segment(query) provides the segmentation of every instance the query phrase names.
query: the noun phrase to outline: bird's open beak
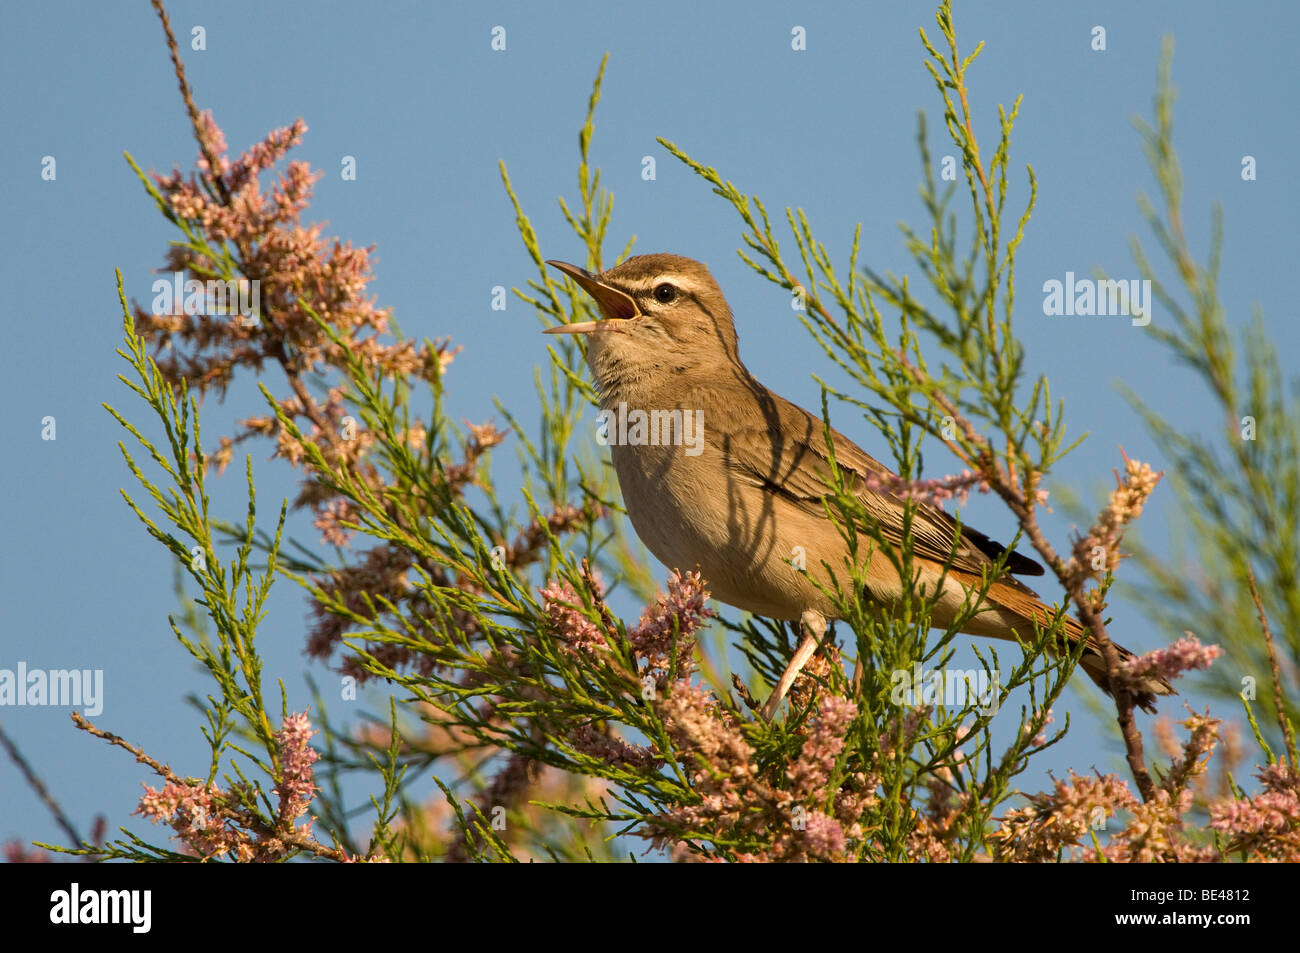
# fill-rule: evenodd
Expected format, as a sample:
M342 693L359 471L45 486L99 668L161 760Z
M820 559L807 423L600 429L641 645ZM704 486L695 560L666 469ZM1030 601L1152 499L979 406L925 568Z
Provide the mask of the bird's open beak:
M598 277L577 266L557 260L548 260L547 264L551 265L573 278L597 303L606 320L567 324L545 329L543 333L552 334L576 334L615 329L619 322L640 316L640 311L634 299L625 293L601 281Z

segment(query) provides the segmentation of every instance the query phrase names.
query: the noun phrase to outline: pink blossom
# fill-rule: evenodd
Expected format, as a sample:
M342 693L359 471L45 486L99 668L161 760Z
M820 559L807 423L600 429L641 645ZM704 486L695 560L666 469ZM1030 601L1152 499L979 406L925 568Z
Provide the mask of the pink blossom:
M820 794L830 782L838 758L843 750L847 730L857 715L858 707L853 701L827 694L820 701L820 707L800 754L787 771L792 793L798 799L808 799Z
M601 733L589 724L583 724L573 731L568 738L569 744L577 751L602 760L611 765L638 768L657 768L663 765L663 760L655 755L650 749L637 745L633 745L612 733Z
M589 656L608 649L608 643L602 630L581 611L583 601L569 581L551 581L540 593L553 633L560 641L561 646L568 654Z
M668 576L668 594L660 594L655 603L644 609L637 626L628 632L628 638L638 656L649 663L649 667L667 674L674 670L677 678L688 678L694 669L693 650L696 632L716 613L706 606L709 594L699 573L674 571Z
M1292 862L1300 861L1300 775L1286 763L1276 762L1259 769L1257 775L1264 784L1265 791L1252 798L1226 800L1210 805L1210 827L1229 837L1228 850L1246 852L1262 859Z
M174 829L178 838L198 856L205 858L219 856L232 852L241 859L252 856L247 837L223 817L218 800L221 793L218 789L198 784L169 782L157 791L147 786L135 813L148 817L155 823L165 821Z
M1212 661L1223 654L1222 649L1216 645L1203 646L1195 636L1188 632L1184 637L1177 640L1169 646L1127 659L1121 663L1120 673L1132 690L1140 690L1151 678L1169 680L1177 678L1186 671L1208 668Z
M942 509L944 501L955 498L960 505L966 504L972 488L983 494L990 492L990 484L985 476L967 469L956 475L951 475L940 478L908 480L892 474L870 473L864 480L866 488L872 492L893 494L906 499L915 499L935 506Z
M839 821L819 811L813 811L807 815L803 837L807 845L809 852L820 857L826 857L844 851L846 844L845 833Z
M1125 461L1125 475L1122 479L1116 471L1116 488L1112 492L1107 506L1100 514L1087 535L1076 540L1068 567L1069 576L1079 580L1104 571L1113 571L1118 567L1121 557L1119 546L1125 527L1140 515L1148 498L1163 475L1152 470L1149 465L1130 458L1120 449ZM1097 568L1095 562L1099 555L1103 563L1103 568Z
M314 771L312 766L320 755L308 744L314 732L306 713L289 715L285 718L281 729L274 737L279 748L281 767L281 782L274 789L280 800L280 821L290 824L305 813L317 790L313 779Z

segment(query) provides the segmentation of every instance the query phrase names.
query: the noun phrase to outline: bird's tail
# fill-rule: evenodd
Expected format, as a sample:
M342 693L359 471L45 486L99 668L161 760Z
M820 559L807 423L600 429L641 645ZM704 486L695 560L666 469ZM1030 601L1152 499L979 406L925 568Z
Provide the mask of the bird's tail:
M1071 616L1066 616L1056 651L1075 651L1081 640L1086 644L1078 665L1100 687L1109 694L1106 661L1093 635ZM1055 613L1024 587L995 582L989 591L989 600L1045 627L1050 625ZM1145 677L1134 691L1134 702L1146 712L1155 713L1156 696L1178 694L1165 678ZM1112 643L1122 661L1134 658L1133 652L1116 643ZM1032 638L1032 630L1028 633L1020 632L1021 639Z

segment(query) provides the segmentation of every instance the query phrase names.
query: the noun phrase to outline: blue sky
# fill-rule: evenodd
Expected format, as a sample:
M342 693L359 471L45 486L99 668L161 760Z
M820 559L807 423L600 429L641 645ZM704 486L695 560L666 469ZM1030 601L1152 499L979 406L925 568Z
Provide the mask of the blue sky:
M735 254L742 228L729 207L654 142L666 136L774 209L801 206L836 259L845 262L854 224L863 223L861 258L879 272L909 269L896 223L919 223L916 111L928 112L936 157L941 121L916 27L936 33L929 3L661 3L647 5L169 3L178 35L203 25L208 49L184 55L200 108L212 108L234 152L301 116L310 128L295 156L325 170L309 217L356 245L377 245L375 293L411 337L451 335L464 348L447 377L453 419L493 419L493 396L526 412L546 345L525 305L490 310L492 286L522 286L531 274L496 167L504 159L548 257L581 258L554 200L576 195L577 132L600 56L611 53L592 152L616 198L610 255L635 233L637 252L669 251L707 261L736 313L743 358L760 380L798 403L815 408L825 356L793 319L785 294L754 276ZM129 479L115 445L122 433L99 405L108 400L138 420L142 412L118 381L120 332L113 269L122 269L129 295L143 300L172 235L121 156L127 149L145 169L191 168L195 149L158 26L147 4L5 4L0 165L0 256L9 293L3 363L4 498L11 502L0 559L4 612L0 667L104 669L106 706L97 721L189 774L206 766L206 746L183 696L208 687L170 636L165 615L175 610L171 559L145 535L118 495ZM955 21L964 50L986 41L971 82L978 133L992 146L997 105L1025 95L1012 145L1013 208L1023 201L1026 162L1038 173L1038 205L1020 255L1018 324L1033 372L1047 374L1075 433L1091 435L1053 476L1097 499L1119 459L1118 447L1159 467L1162 460L1113 384L1123 380L1186 431L1211 433L1216 421L1206 395L1150 336L1123 319L1043 316L1037 288L1069 271L1135 277L1127 242L1142 229L1134 195L1154 188L1131 117L1149 116L1162 35L1175 35L1176 141L1184 167L1186 231L1203 259L1212 201L1223 202L1226 234L1221 290L1231 324L1239 328L1258 304L1287 367L1300 339L1292 309L1295 241L1283 237L1300 196L1284 161L1300 152L1293 116L1298 13L1295 4L958 2ZM126 756L74 730L63 709L0 709L0 721L84 831L97 811L122 824L148 776ZM303 593L284 580L275 589L261 637L270 676L283 678L294 709L306 705ZM1047 768L1122 769L1110 719L1095 720L1072 693L1073 734L1022 781L1041 788ZM0 838L58 839L47 813L6 761L0 763ZM223 403L205 403L205 433L216 434L263 405L246 377ZM1111 632L1133 649L1154 648L1164 636L1121 600ZM253 448L262 511L294 490L290 473ZM967 520L999 539L1011 536L1012 522L991 500L974 499ZM1166 491L1142 519L1147 539L1162 541L1179 521ZM241 468L232 468L213 492L217 512L242 513ZM841 411L836 426L880 457L886 449L867 424ZM1059 547L1067 543L1070 520L1059 511L1046 527ZM339 178L342 156L356 156L357 180ZM1241 180L1244 155L1258 160L1258 180ZM57 180L41 180L41 158L57 158ZM41 419L57 418L57 441L41 440ZM807 50L790 49L793 25L806 28ZM1089 48L1094 26L1106 27L1106 51ZM506 51L489 48L495 25L506 27ZM641 179L645 155L656 157L657 178ZM514 458L509 448L496 459L504 477Z

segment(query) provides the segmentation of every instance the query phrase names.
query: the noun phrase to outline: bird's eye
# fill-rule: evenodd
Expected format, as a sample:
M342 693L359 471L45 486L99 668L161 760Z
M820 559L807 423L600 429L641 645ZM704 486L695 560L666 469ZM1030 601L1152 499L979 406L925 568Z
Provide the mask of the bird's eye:
M675 286L670 283L664 282L656 286L653 291L654 298L661 303L671 303L677 296L677 290Z

